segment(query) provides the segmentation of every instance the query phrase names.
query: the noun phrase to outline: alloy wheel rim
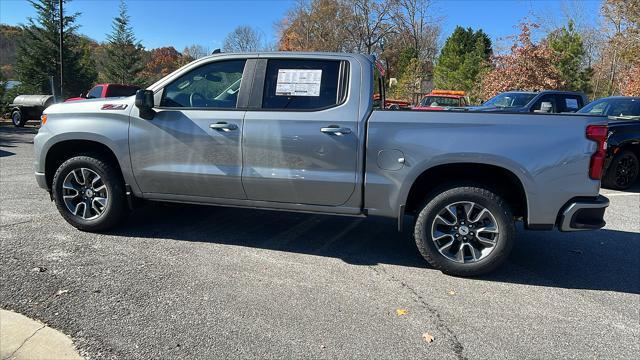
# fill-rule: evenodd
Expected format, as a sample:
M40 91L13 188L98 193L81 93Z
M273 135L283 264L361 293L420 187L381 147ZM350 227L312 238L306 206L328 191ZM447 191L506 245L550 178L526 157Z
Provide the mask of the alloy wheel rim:
M624 187L628 186L632 182L636 172L638 171L636 162L634 160L631 156L626 156L620 159L616 168L616 184L619 186Z
M469 201L463 201L448 204L435 216L431 228L431 237L439 253L449 260L458 263L475 263L487 257L495 248L500 234L498 224L493 214L486 208L476 203Z
M108 200L109 196L107 186L99 175L93 170L86 168L77 168L68 173L63 182L62 188L63 198L66 208L74 215L82 218L85 220L92 220L101 216L104 212L108 204Z

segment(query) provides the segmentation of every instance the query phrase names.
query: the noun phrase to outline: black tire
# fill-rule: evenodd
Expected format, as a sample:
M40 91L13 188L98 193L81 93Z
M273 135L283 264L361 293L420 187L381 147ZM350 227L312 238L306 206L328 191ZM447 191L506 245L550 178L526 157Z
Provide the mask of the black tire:
M491 191L478 185L473 184L469 185L452 186L441 190L427 198L417 217L414 230L414 238L419 251L428 263L433 267L447 274L458 276L476 276L488 273L502 264L508 257L513 247L515 240L515 226L512 213L508 205L502 198ZM494 239L495 243L490 251L478 260L470 259L474 262L457 262L448 258L439 251L434 240L433 227L441 225L435 225L436 217L450 205L467 202L473 203L479 206L473 211L481 212L480 207L488 210L496 224L499 231ZM449 249L456 247L462 249L462 259L466 259L465 254L467 250L471 256L471 250L455 242ZM482 243L478 242L471 232L464 242L477 244L482 247ZM456 216L457 221L464 220L465 216ZM450 236L451 241L463 241ZM468 230L466 226L460 226L460 233L464 227ZM457 232L455 236L461 236Z
M15 127L22 127L25 125L26 121L26 120L23 119L22 114L20 110L14 110L11 115L12 119L12 122Z
M634 185L637 180L640 169L640 165L637 156L632 151L624 150L615 155L613 158L602 181L604 187L617 190L625 190Z
M84 231L95 232L104 231L117 225L127 216L128 212L124 182L121 174L118 168L98 154L82 154L69 159L59 166L54 176L52 186L53 197L58 210L64 219L70 224L80 230ZM101 214L92 219L86 219L81 216L73 214L65 204L63 197L63 182L71 172L83 168L88 169L98 174L106 189L108 199Z

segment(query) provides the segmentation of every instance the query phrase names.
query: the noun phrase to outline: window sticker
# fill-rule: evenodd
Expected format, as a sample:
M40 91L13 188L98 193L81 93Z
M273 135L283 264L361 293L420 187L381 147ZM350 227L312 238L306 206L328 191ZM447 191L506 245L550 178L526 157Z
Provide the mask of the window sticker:
M276 96L320 96L320 90L322 74L322 70L296 69L279 69L276 87Z
M577 99L567 98L566 99L566 107L569 109L577 109L579 108Z

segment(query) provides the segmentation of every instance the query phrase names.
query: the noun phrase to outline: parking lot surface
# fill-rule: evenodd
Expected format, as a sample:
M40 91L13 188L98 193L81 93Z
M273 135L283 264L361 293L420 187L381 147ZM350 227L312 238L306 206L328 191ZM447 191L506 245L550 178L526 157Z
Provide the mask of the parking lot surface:
M36 186L33 174L33 127L18 129L0 125L0 307L33 317L72 336L81 354L92 359L127 358L348 358L521 359L586 358L632 359L640 350L640 186L628 192L601 190L611 201L603 231L571 233L518 231L518 241L508 263L489 276L471 279L451 277L429 268L419 254L408 232L398 234L393 221L213 207L151 203L134 211L127 222L114 231L98 235L78 231L63 221L47 193Z

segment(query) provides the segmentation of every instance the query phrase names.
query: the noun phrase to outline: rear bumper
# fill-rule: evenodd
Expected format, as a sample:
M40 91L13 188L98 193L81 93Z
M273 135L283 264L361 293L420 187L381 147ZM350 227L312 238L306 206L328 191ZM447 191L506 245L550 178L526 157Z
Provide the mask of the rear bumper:
M46 178L44 173L40 173L36 172L35 175L36 181L39 187L40 187L46 190L50 190L49 189L47 185Z
M589 199L587 198L576 199L569 202L560 213L558 225L560 231L571 231L592 230L604 227L606 223L603 218L605 210L609 205L609 200L605 197L601 195L596 198Z

